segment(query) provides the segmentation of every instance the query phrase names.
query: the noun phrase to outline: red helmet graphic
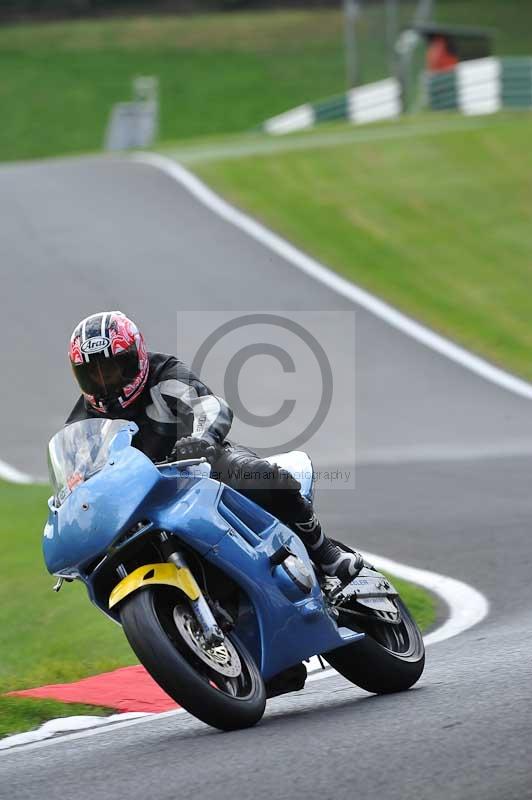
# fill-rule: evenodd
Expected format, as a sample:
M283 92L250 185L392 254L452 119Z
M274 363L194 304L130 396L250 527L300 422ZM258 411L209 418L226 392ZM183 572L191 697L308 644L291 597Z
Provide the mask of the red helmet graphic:
M86 400L93 409L102 413L125 408L134 402L142 392L146 384L149 368L149 361L144 338L134 323L120 311L98 312L81 321L76 327L70 339L69 356L75 378Z

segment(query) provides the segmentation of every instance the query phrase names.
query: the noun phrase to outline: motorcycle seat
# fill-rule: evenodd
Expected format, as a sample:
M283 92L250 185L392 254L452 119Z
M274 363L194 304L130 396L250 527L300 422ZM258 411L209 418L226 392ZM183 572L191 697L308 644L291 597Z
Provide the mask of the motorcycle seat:
M312 462L308 454L302 451L291 451L286 453L277 454L267 457L265 460L272 464L276 464L283 469L291 473L301 485L301 493L307 500L312 500L313 492L313 469Z

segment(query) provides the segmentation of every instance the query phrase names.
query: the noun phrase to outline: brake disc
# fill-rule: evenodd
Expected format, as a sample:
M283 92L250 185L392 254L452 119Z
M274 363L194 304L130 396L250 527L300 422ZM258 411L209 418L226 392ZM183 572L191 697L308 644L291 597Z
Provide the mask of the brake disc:
M205 643L199 626L192 613L176 604L173 614L174 622L183 639L193 652L197 656L210 667L219 673L227 677L236 677L241 674L242 666L237 650L227 637L220 643L210 646Z

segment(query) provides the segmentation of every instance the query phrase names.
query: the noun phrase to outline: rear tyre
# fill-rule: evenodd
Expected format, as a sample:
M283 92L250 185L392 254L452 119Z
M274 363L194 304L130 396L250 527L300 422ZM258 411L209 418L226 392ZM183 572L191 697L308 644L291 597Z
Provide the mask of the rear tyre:
M404 691L416 683L422 675L425 661L425 653L423 639L418 627L400 598L396 598L394 602L400 614L400 623L393 624L370 614L362 616L341 613L339 624L352 630L366 634L363 640L323 654L330 665L351 682L371 693L382 694Z
M153 586L142 589L125 599L120 610L121 620L127 639L138 658L162 689L180 705L200 720L216 728L227 731L252 726L260 720L265 710L266 694L261 675L251 655L237 637L226 633L227 646L202 651L189 604L184 597L169 586Z

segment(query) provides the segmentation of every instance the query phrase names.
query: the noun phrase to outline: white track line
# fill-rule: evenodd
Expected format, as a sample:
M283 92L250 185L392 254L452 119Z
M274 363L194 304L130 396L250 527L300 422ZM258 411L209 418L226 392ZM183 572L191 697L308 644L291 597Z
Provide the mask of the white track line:
M0 479L13 483L22 484L28 484L37 482L33 477L11 466L0 459Z
M439 596L449 609L449 617L443 624L425 638L425 646L440 642L462 633L485 618L489 611L489 604L487 599L473 587L449 577L403 564L368 552L363 553L367 561L396 576L420 585ZM35 749L61 742L85 738L107 732L107 726L119 729L183 713L183 708L159 714L148 714L130 715L129 719L124 719L125 715L115 715L104 719L96 717L80 717L64 718L46 723L37 730L8 737L0 741L0 751L15 748L24 750ZM331 668L320 670L318 658L314 657L310 661L309 667L312 671L308 678L308 683L335 676L335 672ZM57 737L58 733L74 729L76 732ZM78 730L85 725L87 730Z
M306 254L255 220L229 204L184 167L168 157L153 153L137 153L131 156L132 160L158 169L176 181L208 208L222 218L237 227L293 265L334 291L366 309L393 327L487 380L522 397L532 400L532 385L498 368L415 321L373 295L345 279Z
M437 643L458 635L482 621L489 614L489 601L484 595L474 588L467 584L450 577L408 565L374 554L364 551L364 556L368 562L374 564L377 568L403 579L419 585L441 598L448 608L449 616L443 624L425 638L425 645Z

